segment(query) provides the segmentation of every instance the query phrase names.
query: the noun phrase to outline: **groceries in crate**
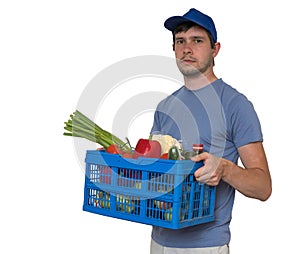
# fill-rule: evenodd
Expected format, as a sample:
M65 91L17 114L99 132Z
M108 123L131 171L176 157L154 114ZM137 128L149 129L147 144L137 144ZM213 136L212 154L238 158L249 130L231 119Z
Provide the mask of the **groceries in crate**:
M66 136L70 136L82 138L89 140L98 144L109 153L115 154L119 154L127 158L136 158L141 156L146 157L159 158L161 155L161 146L159 142L155 140L145 139L140 139L137 143L135 149L131 146L127 137L125 142L119 138L111 133L103 129L78 110L77 110L72 114L71 113L70 118L65 124L64 129L66 130L63 134Z
M131 152L132 149L128 143L123 141L116 136L109 132L103 129L91 120L86 116L77 110L72 114L70 115L70 119L64 123L65 125L64 129L67 131L62 134L69 136L84 138L93 142L97 143L106 149L111 145L116 145L122 151L127 152Z
M179 147L173 146L169 149L168 155L168 159L173 160L180 160L181 158L181 154L179 149L177 148Z
M120 154L124 153L119 147L119 146L115 144L112 144L104 150L107 150L105 151L111 154ZM131 153L130 151L129 153Z
M133 157L135 158L139 156L159 158L161 155L161 146L159 142L155 140L145 139L140 139L134 150L131 146L129 140L123 141L119 138L111 133L103 129L79 111L77 110L72 114L70 115L70 119L66 122L64 128L66 131L63 135L84 138L93 142L97 143L107 151L108 153L125 155L123 157Z
M173 146L175 146L179 149L182 149L182 146L180 142L176 139L169 135L155 134L154 134L150 136L151 140L155 140L159 142L161 146L161 150L162 154L168 153L170 148Z
M203 150L203 144L193 145L193 151L184 151L180 142L172 136L168 135L156 134L150 135L149 139L140 138L135 147L132 147L127 137L125 142L113 134L103 129L78 110L77 110L72 114L71 113L70 118L65 124L64 129L67 131L62 134L69 136L84 138L100 145L102 149L106 150L107 153L118 154L125 158L131 158L135 159L139 157L156 158L174 160L188 159Z
M168 159L169 156L168 153L163 153L162 155L161 153L160 159Z
M88 203L94 207L106 209L110 209L111 207L111 194L107 192L100 190L90 189L89 192L89 201ZM128 213L132 213L137 205L138 207L139 205L140 200L133 197L117 194L115 198L116 198L116 210L119 211Z
M86 211L102 215L146 224L173 229L177 229L195 225L212 221L214 220L214 204L216 187L198 183L194 179L193 171L203 165L203 162L199 162L196 166L191 160L184 160L140 159L122 160L118 154L110 154L104 151L88 150L85 161L86 163L86 170L84 202L83 209ZM100 152L103 156L98 156ZM149 161L154 162L149 164Z
M194 171L204 164L201 162L195 163L188 158L203 151L203 145L192 145L190 151L184 151L179 141L169 135L151 135L148 139L140 138L134 148L126 137L124 141L111 133L103 129L82 113L76 110L64 124L64 135L87 139L100 145L98 149L104 151L88 150L85 158L86 168L85 189L83 210L89 212L126 220L173 229L177 229L213 221L214 217L214 204L216 187L200 184L194 180ZM120 156L131 159L123 160ZM141 157L147 157L147 159L137 159Z
M132 213L135 209L136 203L140 202L139 201L132 197L123 195L121 194L117 194L116 197L116 210L119 211L127 213Z
M89 198L88 203L94 207L109 209L110 209L110 205L111 201L110 200L110 194L101 190L94 190L90 189L89 192Z
M172 221L172 219L173 215L172 217L173 210L172 212L172 207L170 208L166 211L165 210L165 214L164 215L166 220L168 221Z
M159 208L157 209L166 210L172 208L172 204L171 202L156 200L154 200L154 203L155 207Z
M146 139L139 139L137 143L134 151L133 158L143 157L154 158L159 158L161 155L161 145L158 141L154 140Z

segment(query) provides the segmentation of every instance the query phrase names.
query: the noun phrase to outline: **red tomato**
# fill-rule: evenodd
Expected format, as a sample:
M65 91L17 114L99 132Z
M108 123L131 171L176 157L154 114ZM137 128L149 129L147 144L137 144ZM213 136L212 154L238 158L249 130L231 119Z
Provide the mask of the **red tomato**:
M107 153L116 154L122 154L122 151L117 145L113 144L111 145L107 148L106 147L106 151Z
M122 157L125 158L133 158L133 153L127 152L126 152L122 154Z
M159 157L162 159L168 159L168 153L164 153Z

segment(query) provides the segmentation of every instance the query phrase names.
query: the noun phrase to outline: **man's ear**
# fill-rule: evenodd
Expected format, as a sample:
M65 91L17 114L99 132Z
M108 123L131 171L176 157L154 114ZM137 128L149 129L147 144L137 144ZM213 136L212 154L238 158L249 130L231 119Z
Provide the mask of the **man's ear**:
M221 45L218 41L217 43L216 41L215 46L213 50L213 57L216 57L217 56L219 51L221 47Z
M173 42L172 46L174 52L175 50L175 44Z

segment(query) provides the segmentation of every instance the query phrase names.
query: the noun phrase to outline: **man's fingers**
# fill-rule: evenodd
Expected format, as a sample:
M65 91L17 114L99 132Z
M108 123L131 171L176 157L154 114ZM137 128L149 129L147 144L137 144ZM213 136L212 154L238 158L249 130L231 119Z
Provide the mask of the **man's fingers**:
M196 162L200 161L205 160L208 158L208 153L204 152L205 153L202 153L192 157L191 158L192 161Z

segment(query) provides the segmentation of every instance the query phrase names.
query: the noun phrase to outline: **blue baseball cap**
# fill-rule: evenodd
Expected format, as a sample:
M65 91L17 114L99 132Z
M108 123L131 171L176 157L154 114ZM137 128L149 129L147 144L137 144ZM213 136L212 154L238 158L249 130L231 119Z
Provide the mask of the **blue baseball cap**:
M210 32L213 38L214 42L217 42L217 33L214 22L211 17L199 11L192 7L189 11L182 16L173 16L167 19L164 24L165 28L166 28L171 31L174 32L175 28L181 24L188 21L194 22L196 24L204 28Z

